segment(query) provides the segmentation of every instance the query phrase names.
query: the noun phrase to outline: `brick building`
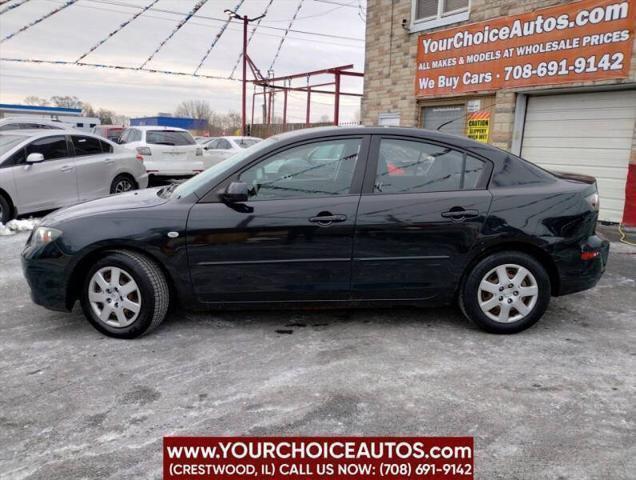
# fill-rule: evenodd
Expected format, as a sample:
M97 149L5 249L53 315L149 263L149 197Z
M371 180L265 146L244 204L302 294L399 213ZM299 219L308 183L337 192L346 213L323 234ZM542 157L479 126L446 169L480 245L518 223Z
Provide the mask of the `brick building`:
M584 0L580 1L534 0L368 0L364 97L362 103L362 122L366 125L395 125L424 127L472 137L510 151L549 169L579 172L597 177L601 196L601 219L636 227L636 56L632 55L635 42L636 0Z

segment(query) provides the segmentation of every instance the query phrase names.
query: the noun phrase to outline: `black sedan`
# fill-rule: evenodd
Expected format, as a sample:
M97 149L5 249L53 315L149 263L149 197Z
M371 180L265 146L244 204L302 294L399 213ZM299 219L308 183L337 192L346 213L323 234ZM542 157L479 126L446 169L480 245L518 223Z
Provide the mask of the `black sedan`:
M127 193L74 206L48 215L30 237L23 253L23 268L36 303L55 310L70 310L78 299L89 322L105 335L132 339L161 324L172 302L193 309L238 307L440 305L457 301L464 314L487 332L514 333L533 325L544 313L551 297L593 288L603 273L609 252L608 243L595 235L599 200L594 178L548 172L507 152L463 138L425 130L390 128L322 128L283 134L260 142L180 185Z

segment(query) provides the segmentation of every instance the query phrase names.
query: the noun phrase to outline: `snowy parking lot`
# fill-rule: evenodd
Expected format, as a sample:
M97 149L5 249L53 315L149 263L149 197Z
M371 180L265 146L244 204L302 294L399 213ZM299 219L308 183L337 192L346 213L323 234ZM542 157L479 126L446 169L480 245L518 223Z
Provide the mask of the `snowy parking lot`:
M49 312L31 303L18 258L27 235L21 232L0 239L0 479L116 478L120 479L161 478L161 436L181 434L223 435L228 434L368 434L475 435L477 479L628 479L636 469L634 450L636 374L636 250L613 243L607 272L594 290L554 299L544 319L536 327L515 336L494 336L475 329L453 308L433 310L405 309L309 312L303 311L194 314L175 311L157 331L136 341L117 341L97 333L77 310L71 314Z

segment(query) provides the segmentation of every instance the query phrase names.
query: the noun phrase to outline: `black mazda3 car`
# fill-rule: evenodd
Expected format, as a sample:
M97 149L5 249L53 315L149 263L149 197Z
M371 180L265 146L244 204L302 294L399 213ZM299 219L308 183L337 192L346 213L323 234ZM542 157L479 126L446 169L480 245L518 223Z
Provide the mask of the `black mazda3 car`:
M242 307L323 306L439 305L457 302L465 315L488 332L516 333L534 324L544 313L551 297L593 288L605 269L609 244L594 234L600 203L594 178L548 172L507 152L460 137L425 130L357 127L311 129L275 136L245 150L180 185L121 194L64 209L47 216L30 237L23 253L23 266L35 303L54 310L70 310L78 299L89 322L105 335L132 339L161 324L172 302L193 309Z

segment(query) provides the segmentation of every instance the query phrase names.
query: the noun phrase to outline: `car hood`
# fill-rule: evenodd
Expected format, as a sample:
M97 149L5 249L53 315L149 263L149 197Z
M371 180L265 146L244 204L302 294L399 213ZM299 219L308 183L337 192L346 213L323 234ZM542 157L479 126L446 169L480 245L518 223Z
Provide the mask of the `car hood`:
M89 201L55 211L44 218L41 223L50 226L55 223L81 217L87 217L103 213L126 210L148 208L160 205L165 203L169 200L158 195L160 188L150 188L152 189L138 190L129 192L105 197L95 200Z

